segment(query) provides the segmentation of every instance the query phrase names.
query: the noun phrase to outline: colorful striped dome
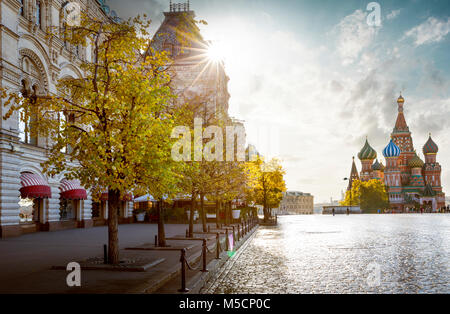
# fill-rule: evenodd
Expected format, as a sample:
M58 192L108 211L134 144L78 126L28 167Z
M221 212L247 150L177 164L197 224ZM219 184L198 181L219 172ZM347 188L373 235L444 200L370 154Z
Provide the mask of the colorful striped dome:
M387 145L383 151L384 158L385 157L387 158L392 157L397 157L400 155L401 151L399 147L394 143L392 139L391 140L388 145Z
M411 168L422 168L424 165L424 163L420 157L416 154L415 156L411 158L408 162L408 166Z
M377 155L376 151L372 148L368 142L367 138L364 146L358 154L358 158L361 160L372 160L376 158L377 156Z
M380 171L382 168L380 162L379 164L378 158L372 166L372 170L376 171Z
M423 153L426 154L436 154L438 151L439 150L437 145L432 139L430 133L430 136L428 140L424 146L423 147Z

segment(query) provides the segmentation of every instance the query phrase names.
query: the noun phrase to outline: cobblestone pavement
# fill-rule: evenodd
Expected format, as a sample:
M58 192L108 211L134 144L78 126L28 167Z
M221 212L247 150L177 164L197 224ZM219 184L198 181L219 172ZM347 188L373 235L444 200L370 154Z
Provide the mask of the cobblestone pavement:
M204 293L398 293L450 293L450 215L441 214L431 215L385 215L293 216L279 217L279 225L275 227L260 227L248 246L225 266L223 273L218 276L215 281L210 281L203 290Z

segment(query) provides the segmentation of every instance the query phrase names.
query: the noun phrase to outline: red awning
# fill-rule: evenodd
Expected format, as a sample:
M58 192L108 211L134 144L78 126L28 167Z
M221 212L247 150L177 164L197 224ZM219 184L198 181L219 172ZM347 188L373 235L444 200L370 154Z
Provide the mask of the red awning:
M51 189L47 181L38 175L30 173L21 173L21 182L22 188L20 189L21 197L24 198L51 198Z
M60 197L64 199L77 200L86 200L87 198L87 193L85 189L81 186L79 181L77 180L68 180L64 179L65 180L62 180L59 189L60 187L61 194L60 192Z

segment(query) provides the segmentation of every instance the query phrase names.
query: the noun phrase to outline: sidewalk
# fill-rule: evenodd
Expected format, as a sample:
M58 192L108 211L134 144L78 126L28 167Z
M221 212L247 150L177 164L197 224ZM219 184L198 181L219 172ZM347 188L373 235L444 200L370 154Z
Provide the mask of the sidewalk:
M157 224L133 224L119 226L119 244L121 256L125 256L135 258L164 259L162 262L150 268L144 272L132 272L97 270L81 270L81 287L67 287L66 282L67 270L51 270L52 266L66 265L70 262L81 261L91 258L103 256L103 244L107 244L107 227L97 227L89 229L77 229L46 233L44 232L26 235L16 238L0 239L0 293L152 293L177 276L180 268L180 251L156 250L125 250L125 248L141 246L145 244L153 244L157 229ZM189 247L187 258L194 264L200 258L202 241L188 240L168 240L169 245ZM167 224L165 228L167 238L179 236L184 237L188 225L173 225ZM212 249L215 243L215 235L194 234L196 238L209 237L208 246ZM200 231L202 225L195 225L195 231ZM215 224L209 224L213 230Z

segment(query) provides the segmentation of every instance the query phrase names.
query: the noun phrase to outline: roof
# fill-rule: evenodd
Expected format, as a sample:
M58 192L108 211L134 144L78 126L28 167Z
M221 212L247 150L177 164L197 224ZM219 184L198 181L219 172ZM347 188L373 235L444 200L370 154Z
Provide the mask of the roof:
M311 196L311 194L310 193L306 193L297 191L288 191L284 193L286 194L284 195L289 196Z

